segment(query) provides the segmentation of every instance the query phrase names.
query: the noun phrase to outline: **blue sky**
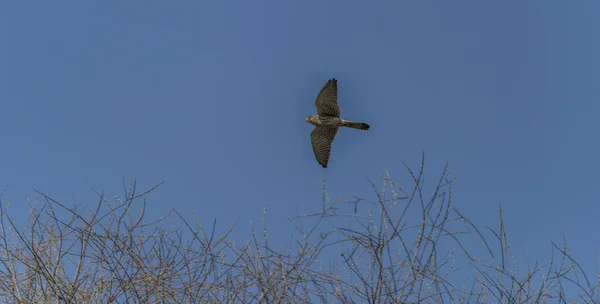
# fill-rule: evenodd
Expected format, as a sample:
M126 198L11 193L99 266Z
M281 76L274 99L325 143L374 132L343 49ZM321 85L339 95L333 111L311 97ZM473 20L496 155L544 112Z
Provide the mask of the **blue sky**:
M5 198L13 202L12 212L26 214L26 198L40 199L31 189L38 189L66 202L93 203L92 188L120 195L122 178L135 177L143 188L164 180L165 184L150 198L154 216L171 207L209 222L217 218L223 231L237 220L240 240L250 236L245 230L250 220L259 222L266 202L274 239L285 240L292 232L286 218L300 212L319 211L322 183L326 179L332 199L348 194L373 197L367 178L375 179L387 170L394 176L405 176L402 161L417 167L424 151L429 176L434 181L448 159L455 175L454 203L479 226L496 226L499 202L503 206L514 254L544 261L550 252L550 240L559 241L564 230L572 253L593 273L598 265L600 200L596 192L600 183L600 121L599 1L339 1L162 1L46 2L8 1L0 4L0 184L10 185ZM303 120L315 112L314 99L326 80L337 77L342 118L369 122L371 132L342 129L336 137L328 170L320 167L313 157L309 137L311 126Z

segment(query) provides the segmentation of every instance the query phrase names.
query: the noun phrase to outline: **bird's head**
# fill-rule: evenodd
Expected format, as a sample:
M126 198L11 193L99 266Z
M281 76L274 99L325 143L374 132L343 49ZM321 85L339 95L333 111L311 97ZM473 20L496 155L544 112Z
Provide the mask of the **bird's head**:
M306 118L305 121L314 125L316 125L315 123L314 116L310 116Z

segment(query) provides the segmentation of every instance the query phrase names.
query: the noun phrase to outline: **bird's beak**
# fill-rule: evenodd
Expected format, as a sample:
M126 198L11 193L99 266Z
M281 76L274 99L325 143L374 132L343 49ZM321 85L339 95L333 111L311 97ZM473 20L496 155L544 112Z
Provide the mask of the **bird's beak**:
M306 117L305 122L308 122L308 118L307 119Z

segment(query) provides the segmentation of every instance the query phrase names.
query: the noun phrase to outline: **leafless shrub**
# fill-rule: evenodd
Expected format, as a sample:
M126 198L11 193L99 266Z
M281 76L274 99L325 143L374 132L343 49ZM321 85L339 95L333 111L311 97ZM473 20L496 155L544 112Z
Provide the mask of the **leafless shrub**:
M146 196L161 184L139 194L134 180L128 182L123 200L117 197L110 201L100 192L94 207L68 206L39 191L44 203L29 202L30 220L23 229L6 213L8 204L0 198L0 301L8 303L356 303L573 303L599 303L598 278L591 279L568 251L566 241L561 245L553 243L553 257L548 263L528 266L525 270L518 268L509 246L501 208L498 227L481 232L452 203L452 179L447 165L429 193L424 186L424 161L417 172L406 166L411 182L408 187L396 183L388 173L378 182L372 182L373 198L351 196L345 200L330 201L324 185L321 209L314 213L301 213L288 219L295 232L286 250L277 250L270 243L265 221L262 229L252 228L247 243L237 244L229 237L235 226L218 235L215 220L207 230L198 220L191 222L175 210L156 220L145 219ZM472 269L472 277L455 277L457 265ZM482 244L477 248L465 245L468 238L470 244ZM268 218L265 207L263 221Z

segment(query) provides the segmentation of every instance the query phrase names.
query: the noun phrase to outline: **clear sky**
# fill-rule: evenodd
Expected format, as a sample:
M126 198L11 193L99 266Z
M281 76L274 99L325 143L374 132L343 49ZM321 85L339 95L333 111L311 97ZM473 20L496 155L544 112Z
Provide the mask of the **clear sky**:
M286 240L292 229L286 220L298 210L308 212L320 211L322 184L326 178L332 199L348 194L374 197L366 178L375 179L387 170L394 176L405 176L402 161L417 167L424 151L429 178L434 181L448 159L455 175L454 203L479 226L496 226L499 206L502 202L513 251L518 256L546 260L551 249L550 240L559 241L564 230L572 254L592 273L597 269L600 250L600 176L600 38L600 2L591 0L571 1L474 1L272 1L5 1L0 4L0 182L10 185L5 198L13 202L12 212L26 212L26 198L39 199L34 187L64 202L93 203L91 189L104 190L109 195L122 194L121 179L134 177L144 189L164 180L165 184L148 199L154 216L171 207L209 222L216 217L223 231L238 219L238 239L246 239L249 220L259 222L266 202L273 239ZM314 159L309 137L312 126L303 120L315 112L314 99L328 78L337 77L342 118L370 123L370 132L342 128L333 145L329 168L323 170Z

